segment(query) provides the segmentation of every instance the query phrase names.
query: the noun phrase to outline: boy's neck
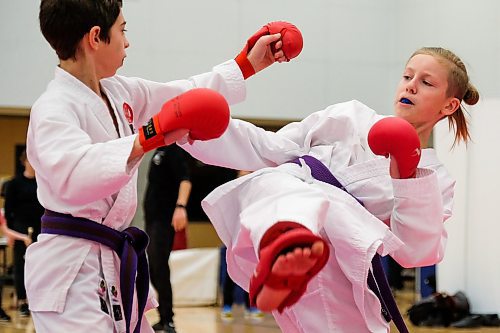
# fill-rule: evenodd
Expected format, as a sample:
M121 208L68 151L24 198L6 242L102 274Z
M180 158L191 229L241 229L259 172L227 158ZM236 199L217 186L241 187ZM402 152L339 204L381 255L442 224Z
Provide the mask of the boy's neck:
M97 94L100 95L100 85L98 76L96 72L95 67L92 62L87 58L76 60L72 59L64 60L60 60L60 68L64 70L72 75L83 83L87 86Z

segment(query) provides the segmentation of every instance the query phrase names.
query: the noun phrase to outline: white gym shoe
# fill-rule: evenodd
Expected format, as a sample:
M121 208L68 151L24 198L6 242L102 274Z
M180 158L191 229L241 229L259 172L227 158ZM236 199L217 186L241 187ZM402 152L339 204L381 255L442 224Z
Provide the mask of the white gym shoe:
M264 318L264 313L255 307L250 307L249 309L245 309L245 314L244 312L245 319L249 319L253 321L258 322L262 321Z

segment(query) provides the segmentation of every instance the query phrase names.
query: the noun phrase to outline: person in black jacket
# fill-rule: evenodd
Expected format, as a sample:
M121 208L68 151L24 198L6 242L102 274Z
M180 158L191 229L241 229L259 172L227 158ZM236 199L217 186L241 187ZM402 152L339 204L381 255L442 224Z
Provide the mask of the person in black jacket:
M7 314L3 308L2 304L3 296L3 289L5 277L1 277L0 280L0 322L11 322L11 317ZM7 236L5 231L8 230L4 214L4 210L3 207L0 211L0 229L2 233L2 236L5 240L8 246L9 240ZM5 196L5 191L8 181L1 181L0 193L0 197L3 199ZM7 274L5 266L4 268L3 274Z
M20 155L20 160L24 167L24 171L13 178L6 186L4 208L8 227L13 230L23 234L28 234L34 242L41 230L41 217L44 213L44 209L40 204L37 197L37 185L35 177L35 171L27 159L25 151ZM14 281L19 307L20 316L28 316L30 313L26 298L26 291L24 283L24 270L25 260L24 258L27 246L25 242L21 240L15 240L13 249Z
M188 163L188 154L176 145L158 148L154 153L149 166L148 181L144 202L145 225L146 231L150 238L150 242L147 251L149 257L151 281L157 292L158 296L160 321L153 326L154 331L165 331L169 333L175 333L172 290L168 260L173 247L175 233L184 230L188 221L186 207L192 187Z

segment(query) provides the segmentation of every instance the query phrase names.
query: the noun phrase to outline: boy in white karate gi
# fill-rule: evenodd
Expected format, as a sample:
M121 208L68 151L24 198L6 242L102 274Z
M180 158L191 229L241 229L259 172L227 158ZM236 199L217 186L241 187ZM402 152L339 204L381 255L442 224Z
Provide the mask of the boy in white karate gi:
M148 290L147 263L144 252L148 237L141 231L129 227L136 210L137 200L137 168L145 152L173 142L188 131L191 139L209 139L220 136L228 124L228 104L240 102L246 96L244 79L274 63L288 60L281 48L281 34L262 31L253 37L254 45L248 45L235 59L214 67L212 71L183 80L161 83L116 75L116 71L123 65L129 43L126 36L126 23L122 13L120 0L41 0L39 16L41 31L58 55L59 63L55 70L55 77L32 107L27 142L27 153L37 173L39 201L46 210L42 223L42 232L37 242L29 247L26 256L26 287L36 332L151 332L152 328L142 314L156 304ZM175 332L175 327L169 327L170 333Z

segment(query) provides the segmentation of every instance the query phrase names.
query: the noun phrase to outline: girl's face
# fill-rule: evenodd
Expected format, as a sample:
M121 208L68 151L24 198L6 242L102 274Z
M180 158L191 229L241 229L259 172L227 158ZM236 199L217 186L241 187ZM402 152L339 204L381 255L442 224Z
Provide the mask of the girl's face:
M109 35L110 39L109 44L102 40L102 46L100 49L99 60L100 72L102 73L102 77L109 77L115 75L116 71L122 66L126 55L125 49L129 47L129 43L125 35L125 27L126 23L121 11L112 27L110 28Z
M400 82L397 87L395 105L395 114L403 118L408 121L416 127L425 127L432 126L444 117L454 112L460 104L459 99L452 97L447 97L446 94L448 87L448 67L434 56L422 54L418 54L411 58L407 64Z

